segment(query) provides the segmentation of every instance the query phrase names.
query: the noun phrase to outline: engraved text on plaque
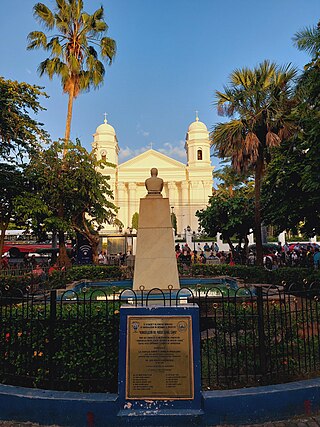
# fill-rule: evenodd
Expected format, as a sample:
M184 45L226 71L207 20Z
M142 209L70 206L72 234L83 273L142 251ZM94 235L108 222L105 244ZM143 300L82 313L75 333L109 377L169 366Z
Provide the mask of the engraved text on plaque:
M192 316L128 316L127 331L127 356L126 379L126 399L183 399L188 400L194 398L193 359L192 340Z

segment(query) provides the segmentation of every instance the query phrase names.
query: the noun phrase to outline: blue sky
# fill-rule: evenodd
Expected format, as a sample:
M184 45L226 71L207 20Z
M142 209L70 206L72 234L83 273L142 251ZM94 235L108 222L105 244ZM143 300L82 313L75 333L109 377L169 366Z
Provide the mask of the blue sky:
M109 29L108 35L117 41L118 51L113 65L108 67L103 87L98 90L82 94L75 102L72 126L72 138L78 137L89 150L96 127L103 122L103 112L108 112L108 122L115 127L121 149L120 160L124 161L149 148L151 142L154 148L185 163L184 140L189 124L195 119L195 110L199 111L200 120L206 124L209 130L220 120L213 105L215 90L221 90L232 70L245 66L252 67L266 58L281 64L291 63L301 69L308 59L306 54L293 47L292 38L295 32L304 27L316 24L319 19L320 0L223 0L84 0L85 10L91 13L103 4ZM63 136L66 116L67 96L63 94L58 79L51 80L37 75L37 66L47 55L42 51L26 51L26 37L29 32L40 28L32 14L33 0L1 0L0 50L1 58L0 74L6 78L44 86L50 98L42 103L48 109L38 117L54 140ZM48 6L53 7L53 0L43 0Z

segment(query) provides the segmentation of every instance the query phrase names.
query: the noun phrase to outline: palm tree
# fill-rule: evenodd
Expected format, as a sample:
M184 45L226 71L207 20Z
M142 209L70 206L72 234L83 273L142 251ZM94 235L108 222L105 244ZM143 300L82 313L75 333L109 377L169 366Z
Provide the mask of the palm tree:
M104 10L102 6L91 15L83 11L83 0L56 0L56 9L52 11L42 3L37 3L34 7L34 17L49 31L55 30L55 34L48 36L43 31L33 31L28 36L28 50L42 48L49 53L49 57L39 64L38 70L41 76L46 73L51 80L55 74L60 77L64 93L68 94L68 106L64 142L62 170L66 168L65 160L70 136L73 103L75 98L83 91L98 87L102 84L105 72L104 64L98 59L97 47L100 51L101 57L110 65L115 55L116 49L116 44L114 40L106 36L108 27L104 20ZM64 230L60 229L59 234L59 263L68 266L69 262L65 246ZM59 207L59 216L62 221L64 214L63 203Z
M56 34L48 36L43 31L33 31L28 36L28 50L42 48L50 53L49 57L39 64L38 70L41 76L46 73L51 80L55 74L60 77L63 91L69 95L67 116L64 140L65 146L63 155L65 156L70 134L73 102L76 97L83 91L98 87L102 84L105 72L104 64L98 59L97 47L99 48L101 56L110 66L115 55L116 49L116 44L114 40L106 36L108 27L104 20L104 10L102 6L91 15L83 11L83 0L56 0L56 9L52 11L42 3L37 3L34 7L34 16L49 31L55 30Z
M320 20L317 25L312 27L306 27L295 34L293 38L294 43L297 48L302 51L309 53L312 58L312 62L305 66L306 69L314 65L319 65L320 57Z
M217 155L222 158L229 158L233 166L239 173L250 170L254 173L255 191L255 232L257 252L257 263L261 266L263 261L261 227L261 206L260 201L261 185L266 163L270 160L270 150L281 143L282 139L290 136L295 128L293 123L288 116L293 104L291 97L291 88L290 84L296 75L296 70L290 66L280 67L266 60L253 69L246 68L235 70L230 76L229 86L224 87L224 93L216 91L216 103L219 114L232 118L229 122L217 124L211 134L212 143L216 150Z

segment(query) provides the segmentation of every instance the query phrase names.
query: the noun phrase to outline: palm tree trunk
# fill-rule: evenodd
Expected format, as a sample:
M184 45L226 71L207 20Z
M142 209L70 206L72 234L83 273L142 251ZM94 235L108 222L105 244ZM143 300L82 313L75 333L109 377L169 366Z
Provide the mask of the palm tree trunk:
M257 258L256 259L257 265L262 266L263 264L263 249L262 244L261 221L261 183L263 171L263 156L259 155L256 165L255 172L255 230L256 250L256 254Z
M70 89L69 94L68 104L67 115L65 133L64 141L63 158L64 159L66 155L67 151L66 145L67 145L70 139L71 127L72 114L74 95L74 83Z
M67 152L67 145L70 139L71 124L73 103L74 97L74 84L72 84L69 93L68 106L66 123L64 143L63 151L62 174L66 167L65 160ZM67 254L65 243L64 230L59 230L58 234L59 240L59 262L58 260L60 266L70 266L71 262ZM64 207L62 202L58 208L58 215L59 219L64 219Z

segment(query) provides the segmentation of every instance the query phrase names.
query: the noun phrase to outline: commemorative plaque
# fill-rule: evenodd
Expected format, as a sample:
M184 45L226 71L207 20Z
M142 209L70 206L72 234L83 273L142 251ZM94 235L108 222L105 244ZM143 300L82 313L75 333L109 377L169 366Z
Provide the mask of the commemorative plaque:
M127 323L127 337L126 394L126 399L147 399L162 400L173 399L192 400L194 395L193 353L192 338L192 316L133 316L129 315Z

